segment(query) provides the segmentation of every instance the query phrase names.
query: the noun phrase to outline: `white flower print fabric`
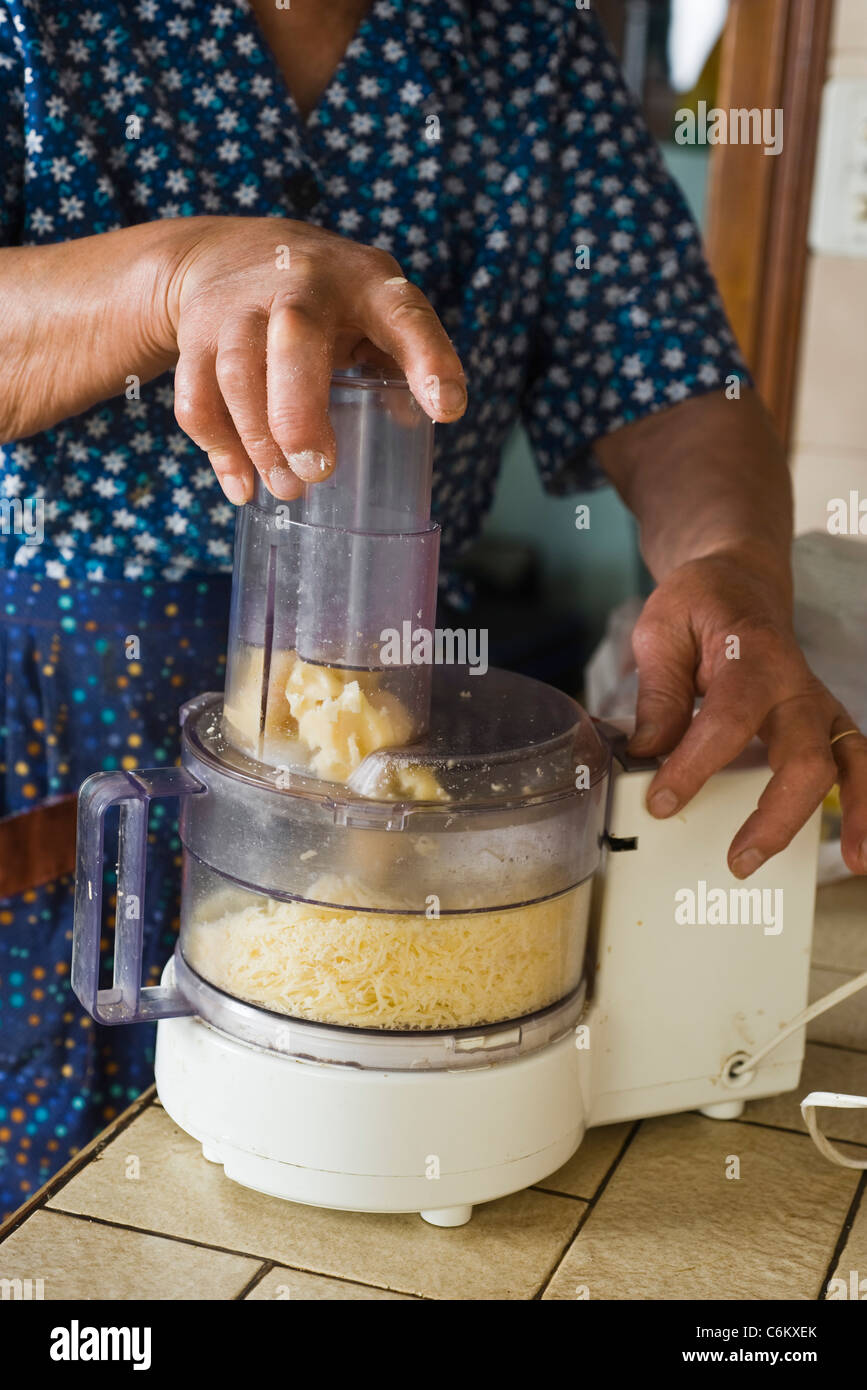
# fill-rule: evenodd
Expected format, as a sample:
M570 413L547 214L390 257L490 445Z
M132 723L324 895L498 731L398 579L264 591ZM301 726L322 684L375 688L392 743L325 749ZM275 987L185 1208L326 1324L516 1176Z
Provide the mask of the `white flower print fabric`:
M437 430L434 514L442 524L444 564L477 534L492 500L503 443L519 418L527 427L545 487L561 493L601 482L592 460L592 441L647 413L747 376L701 253L699 235L629 94L595 16L563 0L375 0L309 121L303 123L246 0L97 0L83 8L36 0L0 0L0 244L44 245L157 219L219 214L300 218L390 251L434 304L465 365L470 405L462 422ZM0 536L0 564L58 578L153 581L230 569L233 515L204 456L174 422L171 373L142 387L140 400L114 399L0 451L0 496L45 498L45 543L27 547L15 536Z

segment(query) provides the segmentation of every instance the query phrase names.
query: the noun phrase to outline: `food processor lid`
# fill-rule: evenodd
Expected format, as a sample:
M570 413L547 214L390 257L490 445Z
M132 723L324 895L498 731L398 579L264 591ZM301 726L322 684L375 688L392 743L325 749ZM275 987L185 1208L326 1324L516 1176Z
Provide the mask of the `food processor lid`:
M430 726L425 738L405 749L381 749L368 755L350 778L349 786L364 797L388 800L418 786L419 799L425 799L425 780L417 775L428 772L442 792L443 802L491 805L575 790L580 767L583 771L582 786L593 785L608 769L608 751L588 715L566 694L528 677L494 668L480 674L478 668L445 666L434 669Z
M607 775L611 751L588 714L566 694L532 678L506 670L443 665L433 668L431 722L424 738L402 748L381 749L366 756L345 785L262 764L236 750L222 735L219 696L200 697L183 708L184 734L196 754L217 770L285 793L352 805L383 803L392 812L396 803L424 805L426 811L448 813L472 807L493 809L587 790Z

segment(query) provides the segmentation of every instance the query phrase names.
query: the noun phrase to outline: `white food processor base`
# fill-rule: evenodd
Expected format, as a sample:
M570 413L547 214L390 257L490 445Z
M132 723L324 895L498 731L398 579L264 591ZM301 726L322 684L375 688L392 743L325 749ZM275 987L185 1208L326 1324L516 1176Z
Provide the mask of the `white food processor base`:
M581 1086L582 1056L571 1034L521 1058L472 1070L380 1071L297 1060L236 1041L197 1018L178 1018L159 1022L155 1068L158 1097L172 1120L201 1143L205 1159L222 1165L228 1177L245 1186L295 1202L337 1209L376 1212L418 1212L432 1225L454 1228L470 1220L473 1205L521 1190L555 1172L577 1149L585 1129Z

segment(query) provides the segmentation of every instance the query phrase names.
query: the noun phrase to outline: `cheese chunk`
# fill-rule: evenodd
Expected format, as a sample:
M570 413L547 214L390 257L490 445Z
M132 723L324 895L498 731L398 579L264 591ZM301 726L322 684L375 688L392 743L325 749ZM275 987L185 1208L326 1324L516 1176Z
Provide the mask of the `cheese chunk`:
M368 754L384 747L398 746L407 742L412 732L408 713L389 692L378 690L367 677L367 689L363 689L356 672L314 665L296 660L284 690L290 712L295 721L300 742L310 752L312 769L319 776L332 781L345 782Z
M322 666L301 660L295 652L275 649L271 655L267 691L264 691L264 653L262 647L242 646L235 654L223 709L227 738L244 753L270 764L306 768L325 780L345 783L368 755L381 749L405 746L415 733L408 711L394 693L381 687L382 674ZM376 796L427 801L448 800L432 771L421 765L403 765L385 768L381 779L376 778Z

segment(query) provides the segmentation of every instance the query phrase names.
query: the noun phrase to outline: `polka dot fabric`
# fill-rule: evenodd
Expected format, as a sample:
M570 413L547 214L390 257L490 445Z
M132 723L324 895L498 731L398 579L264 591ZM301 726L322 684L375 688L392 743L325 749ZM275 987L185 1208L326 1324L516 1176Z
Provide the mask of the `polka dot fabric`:
M503 443L517 419L524 417L546 487L558 492L597 483L590 447L595 439L640 416L746 375L700 252L698 234L648 135L592 12L558 0L375 0L311 119L302 122L246 0L203 5L194 0L104 0L81 8L37 0L0 0L0 129L4 143L1 238L8 244L47 244L155 219L207 214L298 217L392 252L435 304L467 368L471 405L460 424L438 430L434 511L442 526L445 563L478 532L493 495ZM46 497L46 542L38 548L1 536L0 561L54 577L148 580L230 568L231 516L205 458L174 424L170 376L143 386L140 400L115 399L2 451L0 487L8 497ZM589 265L576 266L580 246L588 247Z
M51 795L75 789L94 770L175 764L179 750L178 708L191 695L223 687L229 582L226 575L152 585L37 580L14 570L0 577L0 784L2 816L24 809ZM153 1030L149 1027L101 1028L84 1015L69 985L73 913L72 875L0 902L0 1219L16 1207L153 1080ZM180 854L173 803L156 801L151 808L144 964L145 983L156 983L177 934ZM115 875L106 875L105 902L111 906ZM107 836L111 845L116 825L108 823ZM104 941L104 955L110 964L110 940Z

